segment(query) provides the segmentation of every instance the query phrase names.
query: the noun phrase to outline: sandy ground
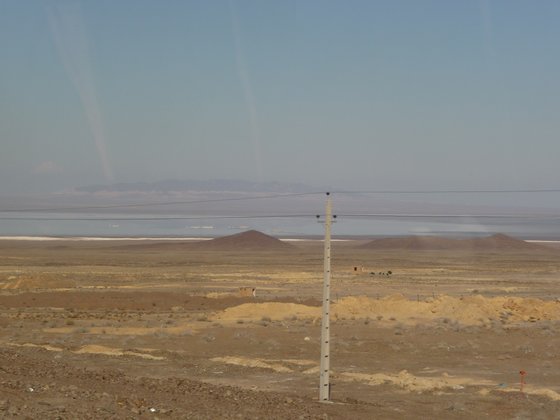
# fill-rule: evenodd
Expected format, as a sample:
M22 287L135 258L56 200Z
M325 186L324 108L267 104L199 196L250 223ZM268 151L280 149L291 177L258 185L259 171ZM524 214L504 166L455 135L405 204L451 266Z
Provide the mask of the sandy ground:
M322 277L322 244L298 242L293 249L239 251L200 249L175 243L131 242L63 242L0 241L0 417L5 418L339 418L544 418L560 418L560 250L429 250L365 249L352 242L336 243L333 249L333 271L331 325L331 403L318 403L318 376ZM239 287L256 287L257 297L239 296ZM526 372L522 390L520 370Z

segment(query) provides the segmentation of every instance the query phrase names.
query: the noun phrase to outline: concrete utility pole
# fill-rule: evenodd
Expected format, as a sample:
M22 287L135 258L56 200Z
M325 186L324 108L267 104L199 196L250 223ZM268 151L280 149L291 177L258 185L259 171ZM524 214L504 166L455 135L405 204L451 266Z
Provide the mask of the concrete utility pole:
M324 271L323 296L321 334L321 349L320 372L320 402L328 402L330 399L330 383L329 379L330 361L330 291L331 269L331 234L332 212L332 206L330 193L326 192L327 198L325 220L324 257Z

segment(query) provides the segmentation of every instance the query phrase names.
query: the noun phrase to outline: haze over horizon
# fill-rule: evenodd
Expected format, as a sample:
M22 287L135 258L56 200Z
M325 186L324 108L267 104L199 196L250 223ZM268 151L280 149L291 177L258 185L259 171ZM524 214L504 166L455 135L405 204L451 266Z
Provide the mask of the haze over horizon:
M485 1L459 3L442 1L355 1L350 4L333 1L283 2L237 1L37 1L0 0L0 48L3 64L0 68L0 194L51 192L90 185L171 180L237 179L257 183L297 183L346 189L494 189L554 188L558 185L559 75L560 2ZM504 200L507 205L527 205L527 196ZM560 206L558 197L531 204Z

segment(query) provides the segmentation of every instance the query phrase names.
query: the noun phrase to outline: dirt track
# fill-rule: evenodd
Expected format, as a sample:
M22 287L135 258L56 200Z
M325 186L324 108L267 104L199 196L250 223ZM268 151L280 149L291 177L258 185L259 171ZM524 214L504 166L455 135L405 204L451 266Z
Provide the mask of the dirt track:
M0 247L0 417L63 418L445 418L558 418L560 399L560 302L556 302L560 269L559 253L510 252L477 253L358 250L348 245L336 245L333 255L332 404L318 404L319 322L316 315L320 303L322 254L318 244L300 244L300 252L262 252L192 251L170 246L142 248L125 244L56 244L3 242ZM239 286L257 286L257 298L235 297ZM467 323L461 316L481 308L487 308ZM524 390L520 392L520 369L526 371ZM352 266L366 267L356 274Z

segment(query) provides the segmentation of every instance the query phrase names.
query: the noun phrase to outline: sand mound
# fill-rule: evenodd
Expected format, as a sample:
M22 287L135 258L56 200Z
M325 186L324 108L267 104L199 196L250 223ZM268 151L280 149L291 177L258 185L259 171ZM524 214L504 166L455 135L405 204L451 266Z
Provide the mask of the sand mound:
M415 323L420 320L432 320L445 318L466 325L480 325L492 320L501 320L505 322L534 322L544 320L560 320L560 302L526 298L504 297L486 298L479 295L462 298L447 296L439 296L435 299L420 302L408 300L401 295L396 295L380 299L375 299L363 296L357 297L348 297L340 300L334 307L333 313L335 317L355 317L359 318L383 316L384 320L393 318L404 323Z
M271 363L267 361L263 361L262 359L253 359L244 357L230 356L223 357L216 357L209 360L215 362L228 364L247 367L266 369L272 370L276 372L285 373L293 372L291 371L293 370L279 363Z
M164 360L164 357L154 356L150 354L133 351L126 350L98 345L85 345L78 350L73 353L80 354L99 354L113 356L130 356L139 357L144 359L157 360Z
M477 251L500 250L537 250L541 251L547 248L537 244L527 242L501 234L496 234L491 236L482 238L455 239L427 236L412 236L401 238L384 238L374 240L360 246L363 249L396 249L419 250L468 250Z
M338 378L347 381L353 381L362 382L372 386L376 386L386 384L397 386L409 392L420 392L433 391L447 389L461 389L467 386L494 385L491 381L462 377L452 377L445 373L437 377L424 377L416 376L404 370L396 374L392 374L378 373L374 374L360 373L341 373Z
M144 353L130 350L125 350L117 348L91 344L83 346L79 349L71 352L77 354L99 354L111 356L132 356L152 360L164 360L164 357L154 356L148 353ZM65 349L48 345L44 345L31 343L18 344L14 343L9 343L7 345L24 347L41 348L49 351L58 352L64 351Z
M281 250L291 250L295 248L293 246L278 239L255 230L248 231L228 236L217 238L207 241L199 242L193 245L196 249L225 251L246 250L256 251Z
M445 319L465 325L482 325L494 320L499 320L505 323L532 322L551 320L560 320L560 302L528 298L504 297L486 298L480 295L461 298L442 296L424 301L407 300L403 295L393 295L381 299L377 299L365 296L348 297L341 299L331 306L331 314L334 319L367 318L401 322L407 324L415 324L423 322ZM273 302L275 303L249 303L229 308L217 315L214 319L222 321L233 321L240 320L257 321L266 317L272 320L278 320L295 318L319 319L321 315L321 308L298 304Z
M526 394L533 395L543 396L555 401L560 401L560 393L557 392L549 388L545 388L535 387L531 385L525 385L523 392ZM514 388L500 389L500 391L505 392L519 392L519 388L515 387Z
M60 347L57 347L49 345L45 345L30 343L19 344L15 343L6 343L7 345L12 346L24 347L37 348L41 348L49 351L58 352L62 352L64 349Z
M321 308L292 303L268 302L270 303L249 303L229 308L216 316L217 320L225 321L248 320L260 320L264 318L269 318L272 320L281 320L294 317L303 318L317 318L321 316Z
M414 375L405 370L396 374L386 373L370 373L344 372L334 376L339 380L344 381L352 381L364 383L371 386L376 386L388 384L398 387L405 391L422 393L425 392L455 390L459 391L469 386L486 386L478 392L482 395L487 395L493 390L501 392L512 392L519 393L519 385L515 384L505 388L496 386L498 385L490 380L475 378L455 376L451 376L445 372L439 376L420 376ZM525 385L523 394L543 396L555 401L560 400L560 394L549 388L543 388L530 385Z
M56 278L52 278L41 276L19 276L14 278L10 278L4 282L0 282L0 289L26 290L31 289L60 289L73 288L76 286L75 281L70 279Z

